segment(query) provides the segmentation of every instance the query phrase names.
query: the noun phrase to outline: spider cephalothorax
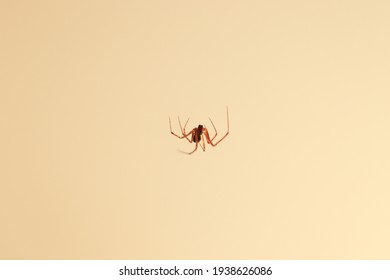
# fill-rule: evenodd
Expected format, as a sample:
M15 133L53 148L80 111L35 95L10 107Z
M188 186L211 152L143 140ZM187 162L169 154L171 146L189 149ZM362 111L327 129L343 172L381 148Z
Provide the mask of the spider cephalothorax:
M187 124L189 120L188 118L183 128L182 126L179 117L178 119L181 131L182 136L180 136L176 134L172 131L171 122L170 118L169 117L170 128L171 134L181 139L186 138L190 143L195 142L195 149L191 152L186 154L191 154L195 152L197 150L198 144L198 143L202 142L203 143L199 145L202 147L203 151L205 151L205 143L204 136L206 139L207 143L213 146L215 146L223 140L229 133L229 117L228 108L227 111L227 131L226 133L220 140L215 143L212 142L215 138L217 135L217 131L210 117L209 119L215 131L215 133L214 137L210 139L209 133L207 129L207 128L202 125L197 125L199 126L194 128L188 133L186 133L185 130ZM187 137L190 136L190 138Z

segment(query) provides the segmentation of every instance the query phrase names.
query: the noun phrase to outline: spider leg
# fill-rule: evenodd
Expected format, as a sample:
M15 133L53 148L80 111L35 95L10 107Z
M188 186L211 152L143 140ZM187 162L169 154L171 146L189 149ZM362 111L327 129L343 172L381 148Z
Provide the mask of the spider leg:
M197 149L198 146L198 142L196 142L195 149L191 152L187 154L190 155L194 153Z
M181 136L178 135L172 131L171 123L171 119L169 117L170 130L171 134L179 138L180 139L187 138L185 139L189 140L187 137L188 135L192 133L192 131L190 132L186 135L184 134L182 130L181 131L183 135ZM178 117L180 126L181 128L180 120Z
M172 129L171 123L171 119L169 118L170 131L172 135L173 135L181 139L185 137L184 136L180 136L173 132Z
M186 134L185 132L185 128L189 120L189 118L188 118L183 128L182 127L180 122L180 118L179 121L180 127L182 131L183 136L191 143L192 143L192 139L191 141L187 136L191 133L193 132L191 131L190 133Z
M206 138L207 142L214 147L214 146L218 145L221 141L227 137L229 133L229 120L228 107L227 110L227 131L225 135L218 141L215 143L212 142L212 141L215 137L212 139L211 140L207 129L205 127L204 131Z
M205 143L204 136L202 133L201 137L203 145L203 147L201 143L200 145L204 152L205 150Z
M197 139L198 139L194 128L191 132L192 133L192 137L190 137L196 139L195 142L195 149L191 152L190 153L184 152L185 153L189 155L193 154L197 149L198 147L198 143ZM195 138L194 136L195 134Z
M209 119L215 131L215 135L214 136L211 140L214 140L217 135L217 131L214 124L211 119L210 117Z

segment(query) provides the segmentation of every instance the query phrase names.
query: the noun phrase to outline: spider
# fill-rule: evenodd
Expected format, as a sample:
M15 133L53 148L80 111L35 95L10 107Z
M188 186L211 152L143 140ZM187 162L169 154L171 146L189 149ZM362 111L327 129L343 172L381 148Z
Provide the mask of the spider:
M198 144L202 141L203 145L203 147L201 143L200 145L204 152L205 150L205 142L204 135L206 138L207 143L214 147L218 145L222 140L226 138L229 133L229 118L228 107L227 109L227 131L225 135L218 141L214 144L213 141L217 135L217 131L214 124L210 117L209 119L214 129L215 133L215 135L210 140L210 136L206 126L200 125L198 125L198 127L193 128L190 132L186 133L185 129L187 124L189 120L189 117L187 120L184 126L185 127L182 127L179 116L178 119L182 136L177 135L177 134L172 131L171 120L169 117L170 130L171 134L181 139L186 138L189 142L190 143L195 142L195 148L192 152L186 153L188 152L183 152L189 155L193 154L197 149L198 148Z

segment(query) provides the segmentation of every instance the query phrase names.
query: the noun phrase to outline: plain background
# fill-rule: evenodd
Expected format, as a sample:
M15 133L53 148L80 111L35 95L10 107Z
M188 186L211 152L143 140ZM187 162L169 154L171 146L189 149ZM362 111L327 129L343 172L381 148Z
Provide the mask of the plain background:
M0 259L390 259L390 129L390 5L387 1L2 1L0 11ZM212 118L221 136L226 130L226 105L230 113L230 135L215 148L208 145L205 153L200 149L190 157L177 150L191 151L195 146L174 137L169 132L169 116L175 131L179 131L177 117L190 118L188 129L203 123L210 127L208 117Z

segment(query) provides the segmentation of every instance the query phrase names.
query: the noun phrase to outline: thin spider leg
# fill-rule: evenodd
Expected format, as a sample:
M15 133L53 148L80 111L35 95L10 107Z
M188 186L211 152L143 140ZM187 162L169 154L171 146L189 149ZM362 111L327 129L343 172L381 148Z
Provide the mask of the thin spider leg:
M209 144L212 144L212 142L210 138L209 133L207 129L208 128L204 128L203 130L203 134L204 134L206 138L206 142Z
M205 130L205 133L207 142L213 146L215 146L219 144L222 140L228 136L229 132L229 120L228 107L227 110L227 131L225 135L218 141L215 143L211 142L213 141L211 140L208 132L206 128Z
M190 135L185 133L185 128L189 120L189 118L188 118L183 128L182 127L180 121L179 119L179 121L180 127L182 131L183 136L191 143L192 143L192 140L191 140L186 136Z
M215 135L214 136L211 140L214 140L217 135L217 131L215 126L211 119L212 118L209 118L210 122L211 122L213 127L215 131Z
M194 153L197 149L198 146L198 142L196 142L195 149L191 152L187 154L190 155Z
M191 138L194 138L195 140L195 148L192 152L188 153L185 154L191 155L192 154L197 150L198 146L198 140L197 142L198 137L197 139L198 136L196 132L197 131L193 131L196 129L192 130L192 134L193 133Z
M193 129L188 133L183 135L183 137L186 137L188 139L187 137L191 134L194 134L196 129L195 127L194 129ZM191 144L192 142L192 136L190 142Z
M190 118L188 118L183 128L183 131L185 131L185 128Z
M202 133L201 137L203 145L203 147L201 143L200 145L204 152L205 150L205 143L204 136Z
M184 135L182 136L177 135L177 134L172 131L171 120L169 117L170 130L171 134L179 138L179 139L183 139L185 136Z
M192 133L193 133L194 129L187 134L184 134L182 130L182 134L184 135L180 136L178 135L172 131L171 123L171 119L169 117L169 121L171 134L179 138L180 139L187 138L185 139L190 140L186 137L189 135ZM179 119L179 123L180 125L180 121Z

